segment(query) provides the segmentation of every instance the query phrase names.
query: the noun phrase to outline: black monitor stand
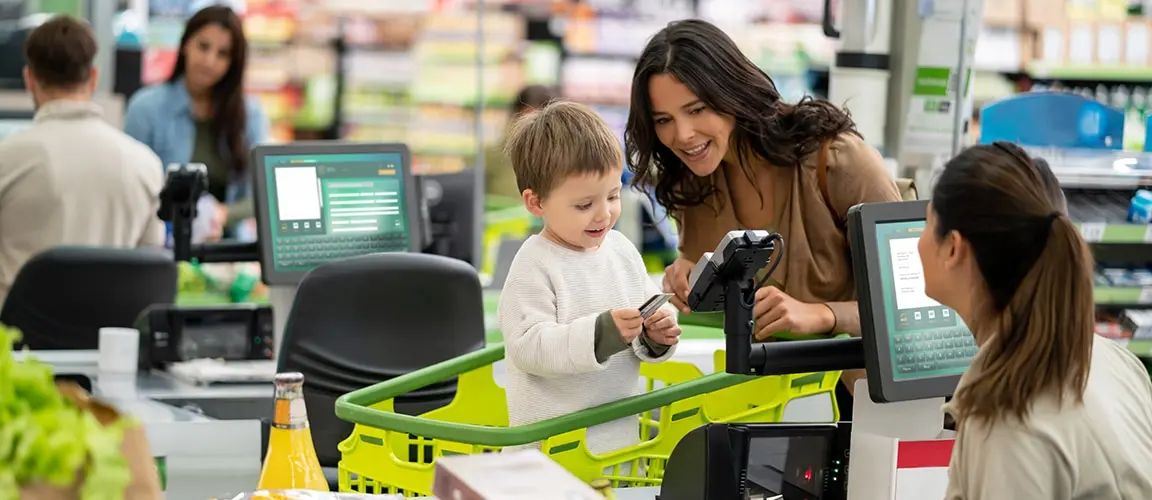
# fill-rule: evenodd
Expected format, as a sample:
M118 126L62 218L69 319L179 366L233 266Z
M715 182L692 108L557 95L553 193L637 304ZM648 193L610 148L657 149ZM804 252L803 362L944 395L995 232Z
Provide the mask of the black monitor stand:
M726 371L733 374L776 375L864 368L863 345L861 338L831 339L762 343L752 343L754 324L753 310L756 290L770 277L783 255L784 245L783 238L778 234L765 231L733 231L728 233L714 252L703 255L692 272L688 306L695 312L724 312L724 330L726 341ZM768 272L758 281L755 275L767 266Z
M157 214L161 220L172 223L173 247L174 260L179 261L220 262L253 262L259 260L259 248L256 242L223 242L192 245L192 224L197 215L197 203L208 187L207 170L204 164L174 164L167 167L165 184L160 194L161 205Z
M770 475L776 466L778 475L794 469L793 463L803 463L802 479L760 480L765 490L787 493L783 498L838 500L846 498L846 478L843 474L851 427L842 424L772 424L712 424L696 429L678 443L669 458L658 498L662 500L705 498L712 500L740 500L755 492L749 475L757 471ZM765 376L864 368L863 342L858 338L753 343L755 292L771 275L782 255L784 242L781 235L764 231L732 231L727 234L715 251L701 257L690 277L689 307L695 312L725 312L726 371L735 374ZM759 463L759 457L781 446L789 447L787 467ZM768 267L766 275L757 281L756 274Z

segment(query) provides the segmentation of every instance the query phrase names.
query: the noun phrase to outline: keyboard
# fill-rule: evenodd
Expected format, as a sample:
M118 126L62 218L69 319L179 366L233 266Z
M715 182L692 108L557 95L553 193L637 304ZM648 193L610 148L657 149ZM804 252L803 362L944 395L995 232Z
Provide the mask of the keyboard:
M401 252L409 250L409 236L402 232L341 236L325 235L289 237L277 238L275 242L277 253L277 266L284 268L312 268L330 262L367 254L383 252Z
M906 375L968 367L971 359L976 353L978 349L970 332L964 327L921 332L897 334L893 337L897 374Z
M168 373L180 379L197 385L218 384L271 383L276 373L277 363L272 360L223 361L216 359L197 359L170 364L167 369Z

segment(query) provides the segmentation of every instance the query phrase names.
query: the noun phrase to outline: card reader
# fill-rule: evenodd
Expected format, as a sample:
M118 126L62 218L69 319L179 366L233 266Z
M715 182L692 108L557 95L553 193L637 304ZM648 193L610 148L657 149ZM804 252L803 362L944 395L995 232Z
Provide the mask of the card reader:
M851 423L842 422L821 424L707 424L691 431L676 446L668 460L658 500L845 500L847 496L847 477Z
M204 307L184 307L168 304L159 304L148 308L137 319L136 327L140 332L139 369L162 368L168 364L196 359L221 359L227 361L272 359L274 354L272 309L268 305L245 304L234 304Z

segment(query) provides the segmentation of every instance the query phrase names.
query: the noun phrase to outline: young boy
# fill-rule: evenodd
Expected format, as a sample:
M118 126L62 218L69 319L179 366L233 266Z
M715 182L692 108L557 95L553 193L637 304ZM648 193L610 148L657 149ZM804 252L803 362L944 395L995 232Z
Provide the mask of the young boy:
M670 358L681 331L671 305L662 308L645 320L637 308L660 290L647 273L642 258L632 242L612 229L621 212L620 196L623 155L617 137L592 109L572 102L553 102L515 122L506 140L506 147L526 208L545 222L543 231L525 241L512 263L500 299L498 314L506 345L507 376L505 385L511 425L523 425L574 412L635 395L638 390L640 361L660 362ZM629 417L587 429L587 445L593 453L604 453L639 443L637 418Z

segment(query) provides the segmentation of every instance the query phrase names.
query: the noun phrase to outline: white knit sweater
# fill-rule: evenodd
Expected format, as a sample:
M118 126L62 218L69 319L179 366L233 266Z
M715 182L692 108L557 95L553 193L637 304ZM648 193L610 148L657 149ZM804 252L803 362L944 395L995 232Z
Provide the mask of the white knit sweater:
M560 246L540 236L532 236L522 246L513 261L500 298L498 316L506 347L507 371L505 384L511 426L523 425L571 413L637 394L640 361L659 362L671 358L674 347L655 359L638 339L627 349L612 355L604 364L598 363L594 351L595 329L599 315L613 309L639 306L660 290L647 274L641 257L632 243L619 232L610 231L600 248L594 251L578 252ZM639 442L638 421L634 416L589 428L586 443L593 454L613 451Z

